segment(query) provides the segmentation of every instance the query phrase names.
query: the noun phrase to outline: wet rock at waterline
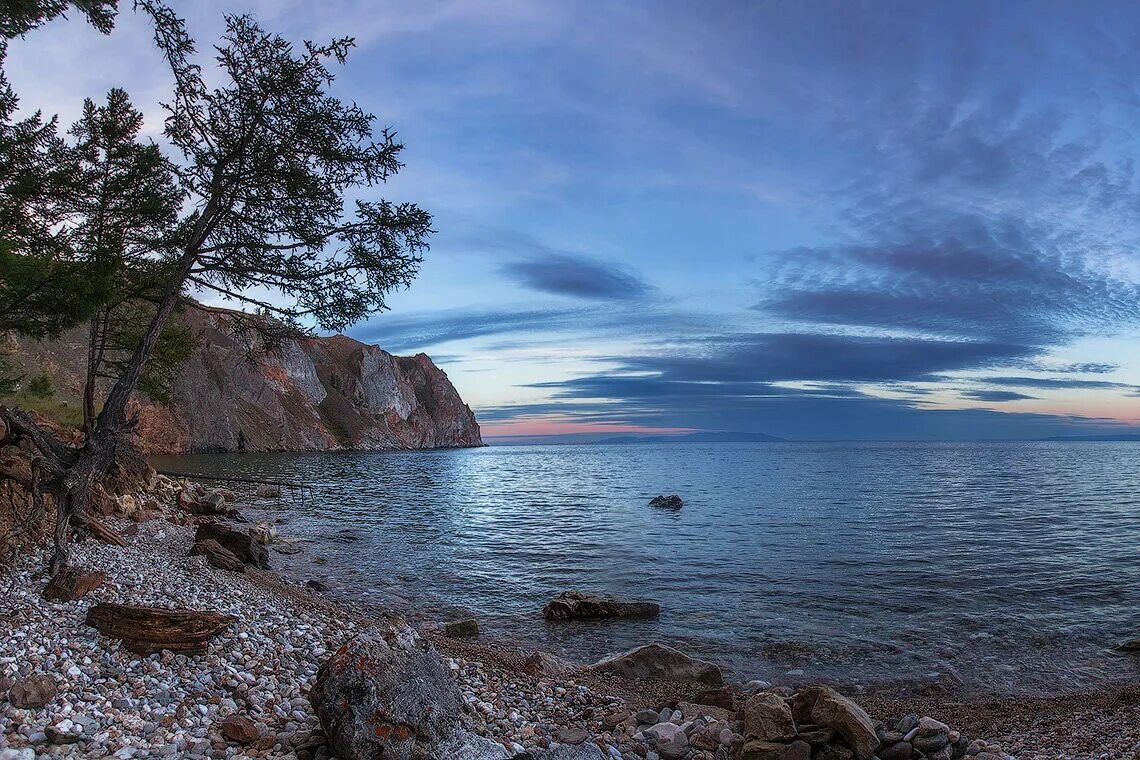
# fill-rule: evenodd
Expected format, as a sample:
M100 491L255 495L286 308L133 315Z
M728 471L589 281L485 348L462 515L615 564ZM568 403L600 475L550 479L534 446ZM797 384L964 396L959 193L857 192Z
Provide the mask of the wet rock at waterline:
M548 620L594 620L612 618L645 618L657 616L660 612L660 605L654 602L644 601L630 601L595 595L574 591L568 591L560 594L544 607L543 616Z
M473 637L479 635L479 628L477 620L472 618L444 623L443 630L444 635L452 638Z

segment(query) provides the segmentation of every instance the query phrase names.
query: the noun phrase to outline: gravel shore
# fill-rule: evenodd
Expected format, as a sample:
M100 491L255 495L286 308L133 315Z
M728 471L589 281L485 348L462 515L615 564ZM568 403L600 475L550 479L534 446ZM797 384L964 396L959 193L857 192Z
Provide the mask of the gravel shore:
M45 553L25 556L0 585L0 698L17 680L43 672L55 677L58 694L43 708L19 709L6 699L0 702L0 760L66 757L293 758L308 760L330 756L307 695L321 663L339 646L378 620L263 570L237 574L210 567L202 556L186 556L194 538L192 528L158 519L141 523L125 548L89 542L74 546L74 562L85 569L106 571L109 580L78 601L58 603L43 600ZM691 698L684 684L641 683L596 675L552 678L530 675L521 670L522 654L493 643L432 637L455 675L470 710L467 729L499 743L511 755L558 745L596 744L609 758L655 756L629 715ZM1140 758L1140 690L1122 690L1104 694L964 703L945 699L916 704L880 696L860 700L872 716L891 723L908 712L933 715L971 735L990 738L1021 760L1052 758ZM96 601L211 610L233 615L237 622L214 639L205 655L134 655L84 624L85 611ZM241 743L223 733L225 718L247 716L257 731ZM688 707L684 719L698 718L712 724L729 716L713 709ZM711 750L689 756L714 758L728 755Z

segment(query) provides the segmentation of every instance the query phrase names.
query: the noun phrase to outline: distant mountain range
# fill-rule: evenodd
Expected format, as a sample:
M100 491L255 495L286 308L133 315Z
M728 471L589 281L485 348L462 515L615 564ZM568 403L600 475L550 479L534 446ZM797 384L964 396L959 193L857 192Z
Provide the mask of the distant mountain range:
M738 443L742 442L761 443L787 442L784 439L761 433L735 432L719 431L721 432L699 432L677 435L633 436L619 436L593 440L588 443L597 444L633 444L656 443Z

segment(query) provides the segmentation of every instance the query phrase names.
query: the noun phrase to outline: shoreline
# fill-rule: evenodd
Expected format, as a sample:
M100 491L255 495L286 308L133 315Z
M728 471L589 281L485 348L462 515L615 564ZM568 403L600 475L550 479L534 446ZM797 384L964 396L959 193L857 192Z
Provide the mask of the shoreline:
M320 664L344 643L365 629L386 625L395 617L327 598L278 573L250 568L243 575L211 567L202 556L186 556L193 541L192 519L163 503L164 515L140 523L124 548L89 542L74 547L76 565L109 573L106 582L76 602L47 602L39 595L45 582L43 548L22 559L4 581L5 610L0 611L0 697L19 679L41 671L57 678L58 695L44 708L19 709L6 700L0 704L0 758L79 757L264 757L312 760L330 755L308 694ZM692 701L700 685L689 682L631 680L582 670L554 677L524 673L525 653L503 642L450 638L431 632L423 634L446 659L469 709L463 727L515 754L541 752L549 746L598 747L607 757L651 757L653 752L631 715L639 710L683 706L685 719L732 721L733 712ZM1076 695L961 700L868 693L855 697L871 717L891 724L910 712L931 716L1020 758L1134 757L1140 750L1140 689L1116 688ZM84 612L96 600L213 610L236 616L236 622L211 642L205 655L133 655L83 623ZM223 720L238 714L253 719L259 737L245 745L229 740L218 731ZM737 710L748 694L738 686L727 693ZM112 524L125 531L135 524L115 518ZM54 744L49 725L65 742ZM705 757L695 752L678 757Z

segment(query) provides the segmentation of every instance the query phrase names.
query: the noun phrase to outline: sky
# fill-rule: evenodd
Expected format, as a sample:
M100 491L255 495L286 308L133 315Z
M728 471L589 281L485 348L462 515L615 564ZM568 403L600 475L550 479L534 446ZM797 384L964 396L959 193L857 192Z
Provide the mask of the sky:
M376 194L430 209L437 233L415 284L390 298L390 310L350 329L348 334L396 353L427 352L476 412L486 437L732 430L800 439L997 439L1140 432L1140 83L1140 8L1131 3L969 2L579 2L532 0L412 1L198 0L174 3L202 44L217 39L224 12L252 12L265 26L296 41L354 35L358 44L335 86L399 132L407 167ZM108 39L77 21L57 21L12 44L7 69L24 105L74 120L84 98L125 86L158 137L168 81L142 20L127 11Z

